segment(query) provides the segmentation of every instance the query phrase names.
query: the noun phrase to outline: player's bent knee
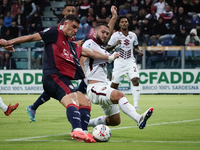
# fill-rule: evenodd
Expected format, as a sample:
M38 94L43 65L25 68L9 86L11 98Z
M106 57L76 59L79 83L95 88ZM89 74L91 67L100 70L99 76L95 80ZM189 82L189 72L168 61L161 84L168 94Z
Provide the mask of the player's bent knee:
M77 92L79 104L80 108L82 106L90 106L91 108L91 103L88 97L86 96L82 93L78 91Z
M117 101L121 99L121 98L125 96L121 91L115 90L113 91L112 92L110 96L111 101Z

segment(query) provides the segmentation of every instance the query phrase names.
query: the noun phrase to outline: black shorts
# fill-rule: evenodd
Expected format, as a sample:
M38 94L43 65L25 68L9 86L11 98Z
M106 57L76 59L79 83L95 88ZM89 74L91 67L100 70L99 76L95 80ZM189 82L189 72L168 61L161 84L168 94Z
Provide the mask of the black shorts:
M43 86L44 90L49 96L54 98L60 101L66 94L70 94L71 93L76 92L76 90L68 77L60 74L59 75L57 74L53 74L48 76L43 76L42 83L43 81Z

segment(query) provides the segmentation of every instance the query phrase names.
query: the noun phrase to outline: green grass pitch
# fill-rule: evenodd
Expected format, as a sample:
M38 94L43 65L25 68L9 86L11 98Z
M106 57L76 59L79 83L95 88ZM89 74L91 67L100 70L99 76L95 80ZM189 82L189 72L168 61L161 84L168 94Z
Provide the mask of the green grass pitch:
M71 126L66 117L66 112L64 107L56 100L52 99L45 104L39 107L36 114L36 118L37 122L29 122L28 114L26 112L24 108L31 104L37 99L39 95L0 95L2 98L5 104L14 104L19 102L19 107L9 116L4 115L2 110L0 114L0 150L23 150L27 149L32 150L96 150L162 150L200 150L200 95L141 95L140 98L139 105L142 110L137 112L141 114L150 107L154 108L153 116L148 120L146 128L141 130L137 127L135 122L122 112L120 112L121 116L121 123L119 126L111 127L112 136L109 142L105 143L90 143L78 142L70 138ZM92 105L91 119L104 114L98 105ZM133 103L132 96L127 94L126 96L131 104ZM89 131L93 130L90 126Z

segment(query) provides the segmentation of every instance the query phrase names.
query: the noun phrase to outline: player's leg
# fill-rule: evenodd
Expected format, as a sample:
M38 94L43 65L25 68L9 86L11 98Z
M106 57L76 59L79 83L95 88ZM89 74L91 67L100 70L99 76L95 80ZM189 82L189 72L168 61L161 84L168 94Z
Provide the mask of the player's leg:
M83 130L81 124L81 115L79 110L79 106L78 97L76 93L74 92L75 93L71 93L63 97L60 102L66 109L66 114L69 122L71 123L72 127L72 131L70 135L72 138L76 139L80 139L86 141L84 142L93 143L95 142L95 140L87 135Z
M0 98L0 107L3 111L6 116L8 116L18 107L19 103L17 103L14 105L12 107L10 103L9 106L5 105L1 97Z
M112 82L111 85L112 88L117 89L119 85L119 83L116 83Z
M142 129L146 126L146 121L149 119L153 112L153 108L149 108L146 112L141 115L137 113L134 107L129 103L127 99L123 93L117 90L116 90L112 91L112 92L110 96L110 99L112 103L116 104L118 103L121 110L130 117L137 122L137 124L141 130Z
M120 112L119 114L119 109L118 105L114 104L116 105L109 105L101 106L101 107L104 112L105 116L100 116L96 118L90 120L88 127L89 126L90 126L94 127L99 124L104 124L110 126L116 126L120 124L121 123Z
M140 96L140 91L139 82L139 78L135 77L136 78L132 78L131 81L133 85L132 94L133 96L134 106L136 110L141 110L138 105L139 100Z
M81 125L83 130L86 134L91 135L88 132L88 124L90 120L91 103L87 96L86 96L82 93L78 91L77 91L79 106L79 110L81 118Z
M0 108L4 111L2 112L6 112L8 108L8 106L4 104L4 103L1 97L0 98Z
M140 95L139 78L139 72L137 66L135 62L131 63L132 64L129 68L128 73L129 80L130 78L133 86L132 92L133 98L133 103L136 110L141 110L138 106L139 99Z
M119 108L117 104L113 104L110 100L110 93L115 89L111 88L110 89L110 85L105 83L97 83L93 84L89 84L87 89L87 93L92 103L97 104L99 104L103 111L105 115L106 116L100 116L96 118L91 119L88 126L92 126L93 127L99 124L104 124L108 125L113 126L119 125L121 121L119 111L120 113Z
M116 66L113 70L112 76L112 80L111 87L115 89L117 89L121 80L122 80L122 77L124 73L121 72L124 72L119 70L121 69L116 69Z
M38 107L46 102L50 99L50 96L45 92L43 92L37 100L31 105L27 107L26 106L26 110L29 116L30 120L30 121L35 122L36 122L35 117L36 111Z
M52 76L43 77L43 86L46 93L52 97L60 101L60 102L66 109L66 116L68 120L71 124L72 126L72 130L71 137L83 140L86 142L94 142L96 141L92 138L88 137L82 129L81 122L80 114L79 110L79 106L78 97L76 91L71 82L66 76L60 75L59 76L55 75L50 75Z

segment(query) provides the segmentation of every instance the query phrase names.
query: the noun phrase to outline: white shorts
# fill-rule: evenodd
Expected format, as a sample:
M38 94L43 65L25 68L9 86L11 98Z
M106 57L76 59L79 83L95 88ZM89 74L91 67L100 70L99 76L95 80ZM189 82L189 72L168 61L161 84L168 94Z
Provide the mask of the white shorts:
M113 90L116 90L112 88L111 88L109 84L105 83L101 83L103 82L100 83L88 84L87 89L87 94L89 98L92 103L100 105L100 107L101 107L103 111L107 118L108 117L109 117L115 114L118 114L120 112L119 109L118 104L113 104L110 99L110 95Z
M115 83L119 84L122 79L123 79L123 75L125 75L126 74L130 80L131 80L136 77L139 78L139 71L137 67L137 64L134 62L130 62L132 63L126 63L126 66L121 66L115 65L113 70L112 77L112 82Z

